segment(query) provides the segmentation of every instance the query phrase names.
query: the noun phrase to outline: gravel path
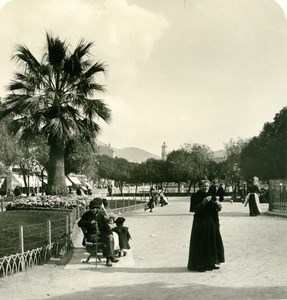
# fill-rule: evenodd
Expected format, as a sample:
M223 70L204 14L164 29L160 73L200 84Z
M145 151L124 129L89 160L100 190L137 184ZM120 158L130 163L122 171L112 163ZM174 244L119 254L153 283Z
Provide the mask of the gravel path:
M81 260L87 256L84 249L79 245L82 238L80 230L74 232L75 249L71 261L65 266L57 266L50 264L35 267L31 270L8 277L0 279L1 298L4 294L6 299L38 299L85 299L133 299L238 299L287 299L287 260L285 259L287 247L287 219L264 215L249 218L248 211L241 203L234 203L224 202L222 211L220 215L221 231L225 248L226 261L219 270L202 273L190 272L186 269L190 234L192 222L192 214L188 213L189 205L189 198L170 198L168 206L155 208L153 213L138 211L125 215L126 219L125 225L129 227L132 236L130 252L111 268L107 268L104 264L99 264L97 270L93 261L89 264L82 264ZM262 205L263 212L267 210L267 204Z

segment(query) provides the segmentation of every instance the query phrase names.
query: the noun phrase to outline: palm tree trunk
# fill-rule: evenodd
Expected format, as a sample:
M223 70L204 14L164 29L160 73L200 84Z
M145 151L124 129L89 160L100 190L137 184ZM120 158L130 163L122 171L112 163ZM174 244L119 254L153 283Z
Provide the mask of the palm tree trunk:
M42 196L44 193L44 184L45 186L44 181L44 169L41 169L41 176L42 190Z
M25 165L21 162L20 163L20 169L23 176L24 185L25 191L27 198L29 195L29 185L27 183L26 173L26 169Z
M48 175L48 179L47 194L67 195L67 191L68 192L65 180L64 156L64 149L60 147L55 143L54 143L50 145L49 166Z

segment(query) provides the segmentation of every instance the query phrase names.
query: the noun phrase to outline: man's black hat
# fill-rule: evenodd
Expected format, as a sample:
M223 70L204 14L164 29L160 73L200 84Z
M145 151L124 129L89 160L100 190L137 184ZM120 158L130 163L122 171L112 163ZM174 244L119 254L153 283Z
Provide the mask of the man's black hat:
M102 205L102 199L100 198L93 198L95 199L91 200L89 205L90 209L96 208L100 208Z
M123 224L124 223L126 219L122 217L118 217L115 221L116 224Z

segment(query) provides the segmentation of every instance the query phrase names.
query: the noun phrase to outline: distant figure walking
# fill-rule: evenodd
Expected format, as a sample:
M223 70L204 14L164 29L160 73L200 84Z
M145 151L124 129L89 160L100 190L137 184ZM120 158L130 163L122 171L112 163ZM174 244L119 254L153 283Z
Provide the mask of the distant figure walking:
M204 178L199 184L199 190L191 196L190 212L194 212L194 217L193 222L190 242L188 264L187 268L191 271L202 272L214 270L220 267L215 265L225 262L224 253L224 248L220 232L218 213L222 207L218 200L213 200L213 197L208 194L209 190L210 182Z
M251 181L249 186L248 187L248 193L246 197L244 202L244 206L247 206L247 203L249 206L249 215L252 216L257 216L261 214L261 210L259 201L259 197L258 194L260 194L259 183L259 181L257 177L255 177L253 178L253 182Z
M216 200L216 198L218 190L218 182L219 181L215 180L211 183L213 184L210 186L208 191L209 195L211 195L212 196L212 200Z
M150 212L152 212L154 207L155 207L156 200L158 196L158 191L155 185L152 185L151 189L150 190L150 196L149 201L146 205L144 209L145 211L149 209L150 209Z
M217 195L219 196L219 202L223 202L224 201L225 191L222 184L220 184L217 191Z
M168 205L168 200L166 196L164 194L163 189L160 189L158 193L158 196L160 200L159 199L159 203L161 206L162 207L166 205Z

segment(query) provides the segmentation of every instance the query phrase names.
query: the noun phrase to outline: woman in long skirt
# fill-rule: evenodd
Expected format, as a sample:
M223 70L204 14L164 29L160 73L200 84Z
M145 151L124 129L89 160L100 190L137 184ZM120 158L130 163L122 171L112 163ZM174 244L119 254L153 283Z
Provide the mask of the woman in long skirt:
M194 212L194 217L193 222L190 242L188 264L187 268L191 271L203 272L220 268L217 265L225 261L224 254L224 248L220 232L220 227L218 213L222 207L218 200L214 200L208 193L210 182L207 180L201 180L199 187L199 191L194 194L191 198L190 212Z
M259 198L258 194L260 193L258 179L257 177L254 177L255 179L252 184L249 185L248 189L248 193L246 197L244 202L244 206L247 206L247 203L249 206L249 215L252 216L256 216L260 215L261 211L260 205Z

